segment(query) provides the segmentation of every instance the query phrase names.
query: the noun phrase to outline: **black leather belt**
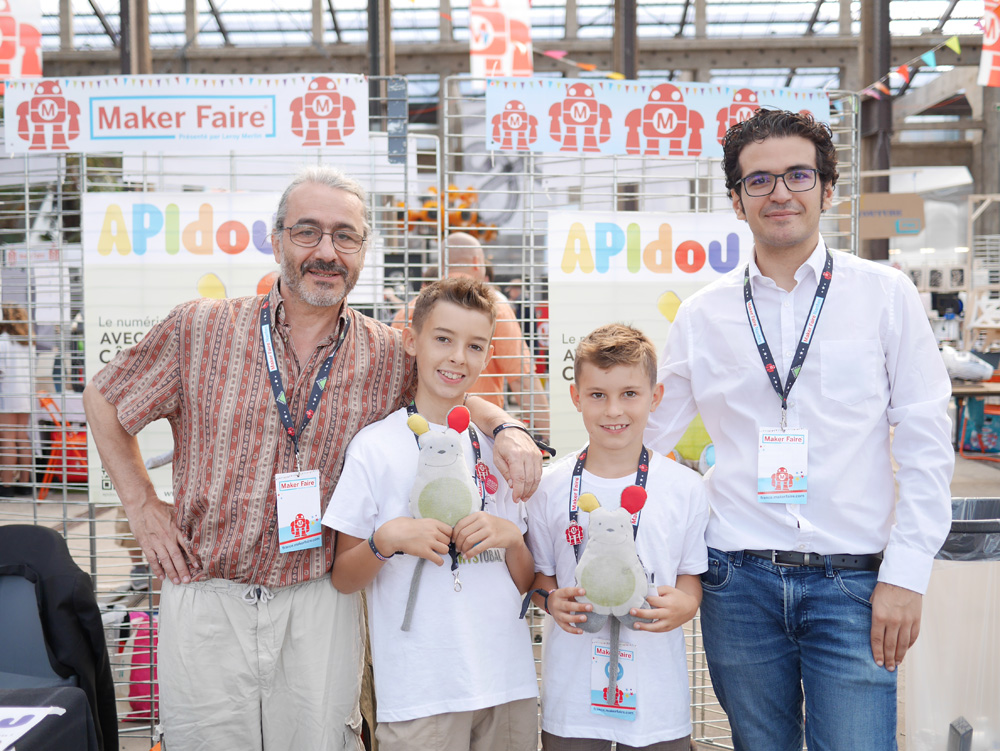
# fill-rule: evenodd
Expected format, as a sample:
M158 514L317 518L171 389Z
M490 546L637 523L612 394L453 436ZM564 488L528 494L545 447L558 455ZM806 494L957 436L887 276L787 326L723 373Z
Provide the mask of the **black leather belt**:
M881 553L870 555L858 555L838 554L826 556L815 553L804 553L793 551L767 550L744 550L745 554L764 559L777 565L790 566L825 567L827 558L829 558L834 569L841 569L878 571L883 557Z

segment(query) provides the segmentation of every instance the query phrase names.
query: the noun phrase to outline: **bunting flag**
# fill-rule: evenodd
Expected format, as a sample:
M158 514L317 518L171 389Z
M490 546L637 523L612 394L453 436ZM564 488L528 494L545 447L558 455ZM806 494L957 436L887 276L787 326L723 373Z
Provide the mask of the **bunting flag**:
M887 84L890 75L894 73L900 76L906 84L910 83L915 69L919 68L919 62L930 68L937 67L936 51L946 47L956 54L961 54L961 45L957 36L953 36L942 43L914 58L898 66L890 72L885 74L877 81L870 84L857 92L859 96L865 96L877 99L881 99L883 95L892 97L892 93ZM987 0L987 4L995 7L1000 0ZM1000 24L997 24L997 36L1000 37ZM986 54L986 41L984 37L984 54ZM996 60L1000 62L1000 52L997 53Z

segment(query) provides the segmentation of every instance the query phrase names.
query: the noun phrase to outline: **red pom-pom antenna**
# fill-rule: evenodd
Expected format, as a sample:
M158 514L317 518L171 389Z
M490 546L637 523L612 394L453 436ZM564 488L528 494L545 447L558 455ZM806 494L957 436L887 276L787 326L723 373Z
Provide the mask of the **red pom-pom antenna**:
M468 410L465 406L459 405L451 409L447 416L447 423L449 427L459 433L465 431L468 427L470 423L470 414Z
M623 490L621 498L621 507L625 509L630 515L639 512L644 506L647 496L645 489L637 485L632 485Z

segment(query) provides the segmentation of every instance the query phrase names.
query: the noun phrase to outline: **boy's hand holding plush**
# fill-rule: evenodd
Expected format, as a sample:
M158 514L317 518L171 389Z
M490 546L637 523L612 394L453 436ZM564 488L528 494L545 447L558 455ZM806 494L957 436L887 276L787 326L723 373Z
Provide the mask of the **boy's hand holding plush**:
M587 621L587 614L593 610L592 604L578 602L576 598L585 596L585 589L577 587L567 587L553 590L549 594L547 602L549 611L560 628L570 634L584 634L583 630L577 627L576 624Z
M391 520L379 527L374 536L376 547L381 551L400 552L426 559L440 566L444 561L442 556L447 553L452 531L448 525L435 519L415 519L407 517L401 517Z
M653 623L635 622L633 629L651 632L667 632L684 624L693 618L700 604L700 598L684 590L666 585L662 585L657 588L658 596L647 596L649 608L633 608L629 613L641 619L653 620Z
M478 511L465 517L455 525L452 538L458 551L465 557L471 557L491 548L511 549L525 545L524 538L517 526L508 520L494 516L484 511Z

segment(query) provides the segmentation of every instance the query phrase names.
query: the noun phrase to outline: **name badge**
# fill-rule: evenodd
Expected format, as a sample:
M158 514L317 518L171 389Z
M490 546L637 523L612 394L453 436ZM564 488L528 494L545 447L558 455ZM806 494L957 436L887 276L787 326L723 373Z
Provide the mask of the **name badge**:
M279 552L284 553L320 547L322 543L322 531L320 509L320 481L318 469L309 471L281 473L275 476L279 532Z
M605 639L593 639L592 644L591 696L591 713L635 722L637 709L636 674L636 648L634 644L619 642L619 651L616 697L607 697L610 665L610 641Z
M808 433L806 429L788 427L783 431L779 428L762 428L759 433L758 458L758 484L757 493L758 501L762 503L803 504L807 503L807 475Z

